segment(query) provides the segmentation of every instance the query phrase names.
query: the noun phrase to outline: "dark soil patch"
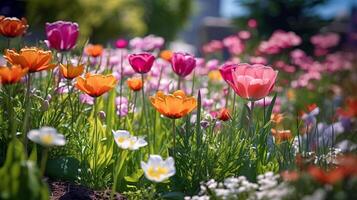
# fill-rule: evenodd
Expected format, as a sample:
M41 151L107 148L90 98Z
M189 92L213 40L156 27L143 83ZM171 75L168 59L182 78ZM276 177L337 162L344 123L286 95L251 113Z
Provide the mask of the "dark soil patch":
M51 200L105 200L110 199L111 191L112 190L96 191L88 188L84 186L72 184L73 183L58 181L49 181L49 186L51 194L50 197ZM118 193L114 193L114 199L117 200L128 200L124 196Z

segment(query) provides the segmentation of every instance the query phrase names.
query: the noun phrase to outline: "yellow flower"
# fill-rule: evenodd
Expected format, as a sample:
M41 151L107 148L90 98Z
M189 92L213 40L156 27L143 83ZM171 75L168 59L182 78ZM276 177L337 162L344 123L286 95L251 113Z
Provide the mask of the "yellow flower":
M214 71L210 71L208 74L209 80L214 81L221 81L222 79L221 72L220 74L219 70L212 70Z
M294 90L292 89L288 89L286 95L287 95L287 99L290 101L294 101L296 99L296 95Z

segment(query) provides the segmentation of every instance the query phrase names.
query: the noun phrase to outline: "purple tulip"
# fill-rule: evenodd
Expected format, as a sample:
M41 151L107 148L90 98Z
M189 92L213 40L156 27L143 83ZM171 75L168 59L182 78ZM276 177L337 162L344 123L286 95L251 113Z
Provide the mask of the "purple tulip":
M155 60L155 58L152 54L148 53L141 53L137 54L130 54L128 58L130 65L131 65L135 72L142 74L149 72Z
M62 21L55 21L57 22L50 23L46 23L46 32L47 40L45 40L46 43L48 47L53 48L59 51L67 51L73 49L77 41L77 40L79 33L79 27L77 23Z
M172 68L174 72L178 75L182 77L184 77L190 74L196 66L196 62L195 57L190 54L177 52L173 54L171 61Z

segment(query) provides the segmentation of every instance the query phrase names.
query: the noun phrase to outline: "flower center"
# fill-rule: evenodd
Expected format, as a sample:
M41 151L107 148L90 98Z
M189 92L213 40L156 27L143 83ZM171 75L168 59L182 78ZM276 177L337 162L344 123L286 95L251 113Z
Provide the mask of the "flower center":
M151 177L155 178L159 178L163 175L167 174L168 173L168 169L164 167L159 167L153 168L155 167L149 167L147 174Z
M48 145L52 144L52 143L54 139L52 135L48 134L45 134L47 135L43 135L41 138L41 140L44 144Z
M117 139L118 143L123 143L125 140L125 138L123 137L118 137Z

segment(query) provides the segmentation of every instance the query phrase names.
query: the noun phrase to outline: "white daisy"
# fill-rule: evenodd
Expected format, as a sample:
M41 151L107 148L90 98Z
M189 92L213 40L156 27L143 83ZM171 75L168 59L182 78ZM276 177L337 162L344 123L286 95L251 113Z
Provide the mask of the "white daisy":
M39 129L34 129L28 132L27 136L29 140L47 147L52 146L61 146L65 145L66 141L64 135L58 133L56 129L51 127L43 127Z
M146 163L142 161L141 163L141 167L144 171L146 178L152 181L157 182L161 182L165 180L174 175L176 171L175 166L174 159L171 157L169 157L165 160L164 161L160 155L150 155L149 158L148 162Z
M113 131L114 140L118 146L119 147L123 149L136 150L147 145L147 142L141 137L131 136L129 132L125 130L119 130L117 131Z

